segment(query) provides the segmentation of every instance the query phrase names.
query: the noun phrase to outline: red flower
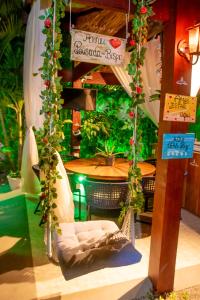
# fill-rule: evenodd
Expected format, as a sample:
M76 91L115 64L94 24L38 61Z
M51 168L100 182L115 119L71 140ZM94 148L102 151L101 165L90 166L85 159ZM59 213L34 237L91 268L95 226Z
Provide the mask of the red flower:
M56 51L55 50L53 55L54 59L56 59L58 56L58 52Z
M44 223L46 223L48 218L46 213L44 216L43 214L42 221Z
M51 87L50 86L50 80L46 80L45 79L44 84L46 87L47 88Z
M46 196L43 192L40 196L41 201L42 200L46 198Z
M48 143L48 139L49 138L45 137L44 136L43 141L46 145Z
M140 8L140 13L142 14L146 14L147 12L147 7L143 6Z
M134 118L135 114L133 111L130 111L129 113L129 117L132 118Z
M134 145L134 139L132 137L129 142L131 146Z
M132 166L133 164L133 160L130 160L129 162L129 166Z
M136 86L136 92L137 94L141 94L142 92L142 88L138 86Z
M47 28L50 28L51 26L51 21L48 17L44 22L44 26Z
M135 40L131 39L129 42L130 46L135 46L136 44Z

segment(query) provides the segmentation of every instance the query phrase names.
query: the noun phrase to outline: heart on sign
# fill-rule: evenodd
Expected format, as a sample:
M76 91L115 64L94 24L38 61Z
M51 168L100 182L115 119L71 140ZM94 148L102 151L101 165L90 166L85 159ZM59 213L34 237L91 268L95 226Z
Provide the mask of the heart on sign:
M114 49L118 48L121 44L121 40L117 38L112 38L114 39L110 39L109 42Z

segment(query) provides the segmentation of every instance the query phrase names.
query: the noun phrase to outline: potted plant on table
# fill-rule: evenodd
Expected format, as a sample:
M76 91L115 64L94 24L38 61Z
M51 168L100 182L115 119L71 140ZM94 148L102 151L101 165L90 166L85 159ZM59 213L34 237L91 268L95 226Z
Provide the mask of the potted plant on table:
M108 142L110 141L105 141L104 145L104 149L103 150L98 148L96 149L100 152L95 153L95 156L100 156L105 158L105 165L109 166L113 166L114 164L116 155L123 154L123 152L114 153L115 147L116 146L110 143Z

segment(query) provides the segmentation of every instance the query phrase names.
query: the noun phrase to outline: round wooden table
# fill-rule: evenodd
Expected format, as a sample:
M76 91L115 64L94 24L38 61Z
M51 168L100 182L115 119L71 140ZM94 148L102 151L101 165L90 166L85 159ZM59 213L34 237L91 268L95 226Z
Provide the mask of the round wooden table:
M103 158L94 158L90 159L78 159L70 161L64 164L66 170L70 171L71 172L77 173L85 175L90 178L101 180L126 180L128 179L128 175L129 163L126 159L120 158L115 159L115 162L113 166L106 166ZM143 176L153 175L155 172L155 166L145 162L139 162L138 166L141 170L142 177Z

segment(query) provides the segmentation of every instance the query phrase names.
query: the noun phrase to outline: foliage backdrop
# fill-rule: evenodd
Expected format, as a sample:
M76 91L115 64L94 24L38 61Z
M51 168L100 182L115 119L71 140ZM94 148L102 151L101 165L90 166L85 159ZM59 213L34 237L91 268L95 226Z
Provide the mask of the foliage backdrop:
M85 85L85 87L94 88L98 89L98 92L96 104L96 111L81 111L81 121L82 125L81 132L82 137L81 144L81 151L80 155L82 158L93 157L97 151L96 148L102 148L106 139L111 144L115 146L115 152L122 152L127 155L130 147L129 142L130 137L132 134L132 128L128 112L132 104L132 100L122 88L118 86L88 85ZM140 152L140 159L146 159L152 155L152 144L157 143L157 128L150 119L143 114L140 109L139 113L141 117L139 119L138 130L141 131ZM71 125L67 123L64 128L65 139L63 143L65 150L63 153L70 153L70 141ZM62 110L61 115L62 120L71 118L71 114L69 110ZM94 134L91 134L92 130Z

